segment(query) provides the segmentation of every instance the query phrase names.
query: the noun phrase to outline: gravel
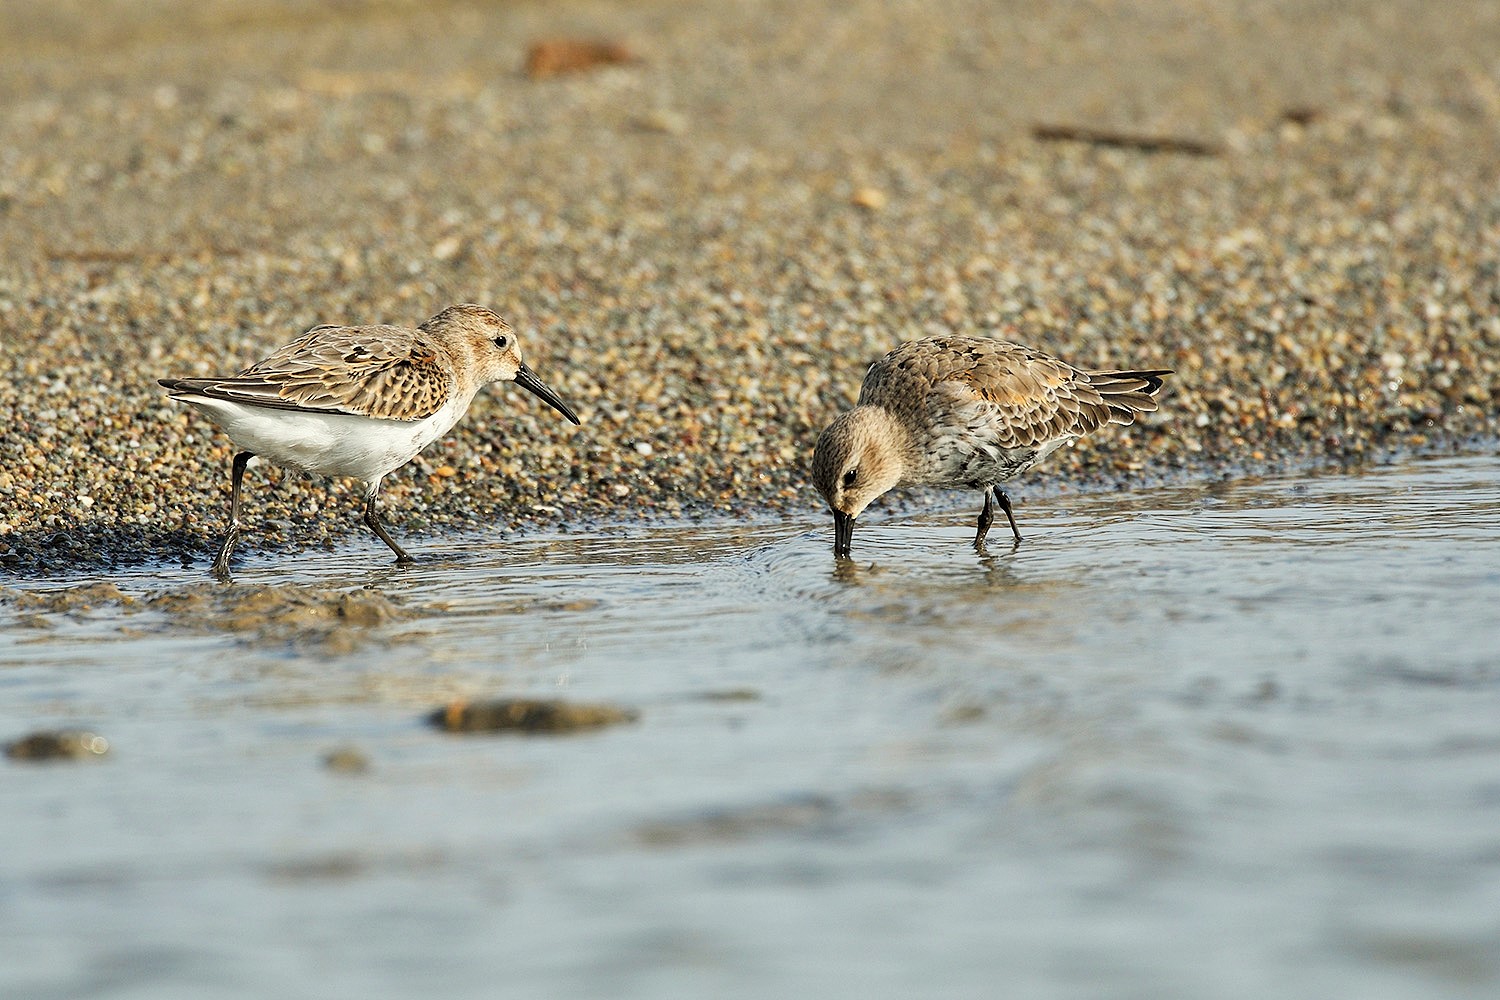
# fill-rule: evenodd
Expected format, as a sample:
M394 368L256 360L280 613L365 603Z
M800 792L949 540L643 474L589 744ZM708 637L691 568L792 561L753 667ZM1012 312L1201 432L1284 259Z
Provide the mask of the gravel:
M12 0L0 46L0 414L0 565L15 573L73 571L162 558L206 565L224 525L230 444L210 423L165 399L154 378L234 372L316 323L418 322L454 301L493 305L522 333L526 360L580 412L579 429L511 388L483 393L460 428L390 480L382 496L397 533L815 511L804 469L819 428L854 399L865 366L901 340L950 332L1018 339L1083 366L1176 368L1160 413L1056 456L1018 485L1027 490L1352 463L1410 450L1494 446L1500 369L1500 4L1453 0L1439 18L1417 0L1362 6L1245 0L1141 5L965 2L572 3L564 5L385 2ZM248 476L246 548L329 544L361 529L353 484L254 471ZM521 72L529 45L552 37L617 41L640 59L540 81Z

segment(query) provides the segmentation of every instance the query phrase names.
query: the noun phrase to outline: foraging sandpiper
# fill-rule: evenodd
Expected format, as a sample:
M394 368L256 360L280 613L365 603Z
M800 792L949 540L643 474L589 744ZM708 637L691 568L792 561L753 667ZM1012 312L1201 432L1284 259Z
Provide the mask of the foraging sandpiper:
M393 326L318 326L235 376L219 378L159 379L175 399L191 404L220 426L240 449L232 463L229 530L212 566L215 576L228 580L231 552L239 534L240 491L245 468L257 456L293 469L322 475L353 477L365 484L364 522L396 555L398 564L413 560L390 536L377 515L377 498L383 477L405 464L457 423L480 388L498 381L514 381L578 424L576 413L521 360L517 340L509 325L491 309L464 303L448 307L415 329Z
M855 518L876 498L894 487L920 485L981 490L985 497L974 545L981 551L994 515L991 496L1008 518L1017 545L1021 540L1009 498L999 484L1031 468L1056 449L1108 423L1132 424L1137 413L1153 411L1168 370L1087 372L1030 348L993 339L946 337L905 343L870 366L855 408L838 416L819 437L812 462L813 481L834 514L836 557L849 557Z

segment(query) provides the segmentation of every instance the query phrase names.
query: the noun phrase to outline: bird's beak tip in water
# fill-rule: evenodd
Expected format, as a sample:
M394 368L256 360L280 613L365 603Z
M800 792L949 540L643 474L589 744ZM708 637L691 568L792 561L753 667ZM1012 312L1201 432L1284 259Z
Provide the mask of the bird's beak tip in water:
M836 558L850 558L854 521L854 517L837 510L833 511L835 531L834 553Z

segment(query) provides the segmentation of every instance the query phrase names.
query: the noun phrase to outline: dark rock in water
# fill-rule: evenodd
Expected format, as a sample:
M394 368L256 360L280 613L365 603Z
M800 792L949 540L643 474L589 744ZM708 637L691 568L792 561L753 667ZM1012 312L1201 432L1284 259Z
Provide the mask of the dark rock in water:
M77 730L60 730L35 732L5 745L5 755L14 760L64 760L91 759L105 756L109 751L109 743L107 739L93 732Z
M345 746L329 751L323 758L324 767L328 770L336 773L349 774L362 774L368 772L371 766L369 757L360 749L350 746Z
M485 732L516 731L530 733L564 733L633 721L639 716L636 711L609 705L573 703L557 700L521 699L498 699L479 702L455 701L434 711L427 720L436 727L451 732Z

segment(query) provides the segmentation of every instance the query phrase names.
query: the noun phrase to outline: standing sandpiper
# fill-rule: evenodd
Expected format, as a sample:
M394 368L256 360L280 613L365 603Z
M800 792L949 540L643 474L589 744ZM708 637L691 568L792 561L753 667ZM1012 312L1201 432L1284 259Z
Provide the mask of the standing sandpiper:
M812 467L813 482L834 513L836 557L849 558L855 518L876 498L894 487L921 485L981 490L985 497L974 545L981 550L994 516L991 494L1008 519L1017 544L1021 541L1008 495L998 484L1028 470L1058 448L1108 423L1132 424L1137 413L1153 411L1168 370L1086 372L1028 347L991 339L952 337L906 342L870 367L855 408L840 415L824 430L816 445Z
M364 523L395 552L399 564L413 560L390 536L377 515L377 498L382 480L456 425L481 387L498 381L514 381L578 424L577 415L521 360L517 340L509 325L493 311L475 304L451 305L415 329L387 326L318 326L232 378L160 379L173 398L193 405L223 429L241 450L233 459L229 530L213 564L214 575L229 580L230 555L238 537L241 482L250 460L259 456L289 468L323 475L354 477L365 485Z

